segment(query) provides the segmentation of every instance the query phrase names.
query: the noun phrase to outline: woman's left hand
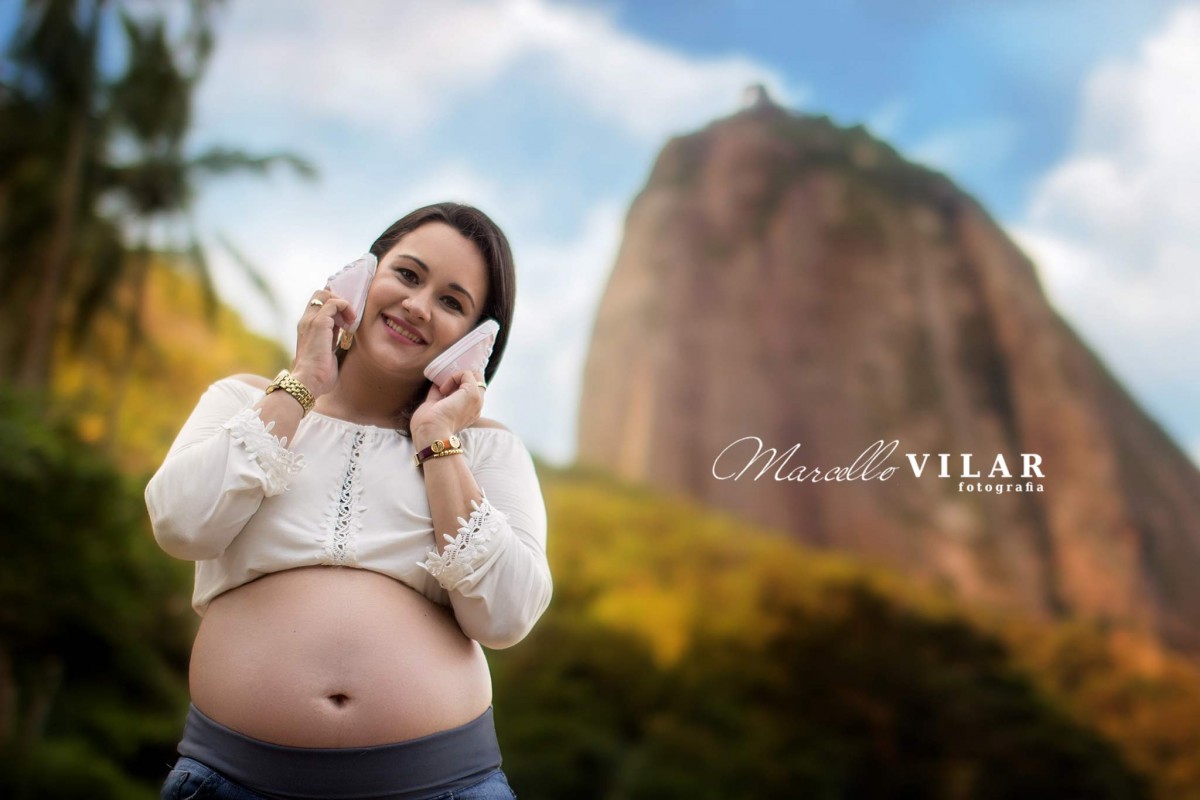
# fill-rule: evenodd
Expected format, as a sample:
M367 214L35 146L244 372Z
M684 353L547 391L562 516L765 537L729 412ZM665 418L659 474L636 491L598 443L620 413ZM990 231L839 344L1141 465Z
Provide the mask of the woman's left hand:
M474 424L481 415L485 391L483 377L480 373L467 370L454 376L455 387L444 395L436 384L432 385L425 400L414 413L410 422L410 428L414 441L444 437L458 433Z

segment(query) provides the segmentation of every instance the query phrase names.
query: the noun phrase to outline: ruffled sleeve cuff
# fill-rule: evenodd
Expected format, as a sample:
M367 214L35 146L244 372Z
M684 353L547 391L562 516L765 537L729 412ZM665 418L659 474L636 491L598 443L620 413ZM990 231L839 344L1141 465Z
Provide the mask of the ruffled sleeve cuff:
M458 516L459 529L456 536L442 535L448 544L439 555L436 548L430 550L424 562L417 563L432 575L444 589L450 590L463 579L469 576L486 561L499 533L508 524L504 513L492 506L484 491L482 503L471 500L473 509L469 520Z
M251 407L240 411L221 426L230 431L233 441L241 445L262 470L265 496L274 496L287 491L292 477L305 467L303 456L286 448L287 437L277 437L271 433L276 421L264 424L259 415L259 410Z

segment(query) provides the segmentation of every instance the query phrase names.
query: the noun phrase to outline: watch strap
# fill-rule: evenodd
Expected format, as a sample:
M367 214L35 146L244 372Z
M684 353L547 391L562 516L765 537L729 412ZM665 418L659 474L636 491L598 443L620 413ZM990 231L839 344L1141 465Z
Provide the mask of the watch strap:
M454 455L463 453L460 437L452 434L449 438L436 440L429 446L421 450L414 455L414 464L419 467L427 460L446 455Z
M277 390L281 390L292 396L302 406L302 416L311 411L315 403L315 397L305 385L291 374L288 370L283 369L275 378L265 391L268 395Z

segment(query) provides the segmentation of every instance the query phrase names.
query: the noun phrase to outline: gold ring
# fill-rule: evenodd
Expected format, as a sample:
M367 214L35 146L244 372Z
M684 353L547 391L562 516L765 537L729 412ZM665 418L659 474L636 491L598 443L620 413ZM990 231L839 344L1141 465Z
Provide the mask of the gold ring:
M318 298L314 298L309 302L311 306L319 307L323 306L324 302Z
M482 389L486 389L487 387L486 383L482 382L475 382L475 386L476 385Z

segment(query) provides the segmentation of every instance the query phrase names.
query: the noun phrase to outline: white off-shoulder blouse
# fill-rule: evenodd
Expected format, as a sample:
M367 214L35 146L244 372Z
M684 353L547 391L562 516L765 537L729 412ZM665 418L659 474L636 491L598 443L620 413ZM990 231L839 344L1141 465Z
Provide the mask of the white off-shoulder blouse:
M431 514L421 471L413 462L414 444L398 431L344 421L312 411L301 420L290 447L273 435L252 407L265 392L233 377L209 386L146 488L145 496L156 540L168 555L196 562L193 608L202 617L213 597L269 573L310 565L339 565L372 570L393 577L439 604L451 607L464 634L493 650L511 646L525 637L551 602L552 582L546 555L546 510L532 459L517 435L499 428L469 428L459 433L468 464L484 495L456 532L438 532L451 542L440 555L435 548Z

